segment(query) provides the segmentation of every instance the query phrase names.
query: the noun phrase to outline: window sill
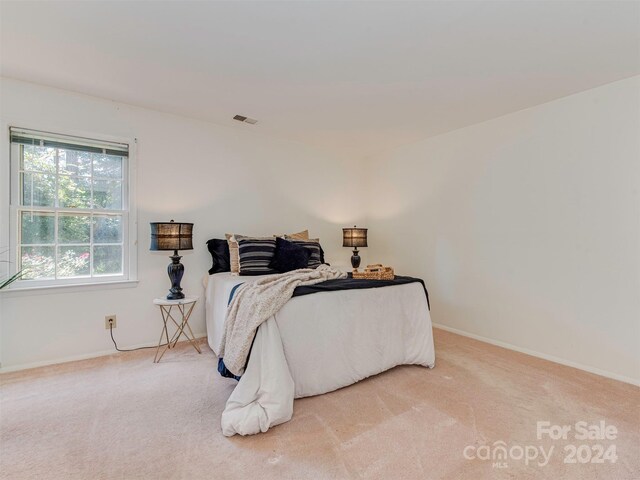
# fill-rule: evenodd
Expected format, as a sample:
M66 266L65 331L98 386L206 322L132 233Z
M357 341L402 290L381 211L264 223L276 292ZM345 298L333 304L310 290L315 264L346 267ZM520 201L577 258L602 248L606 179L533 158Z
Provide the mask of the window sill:
M7 289L0 290L0 296L6 297L23 296L38 294L61 294L82 292L91 291L98 291L115 289L132 288L136 288L139 280L120 280L118 281L80 284L38 286L20 287L13 286Z

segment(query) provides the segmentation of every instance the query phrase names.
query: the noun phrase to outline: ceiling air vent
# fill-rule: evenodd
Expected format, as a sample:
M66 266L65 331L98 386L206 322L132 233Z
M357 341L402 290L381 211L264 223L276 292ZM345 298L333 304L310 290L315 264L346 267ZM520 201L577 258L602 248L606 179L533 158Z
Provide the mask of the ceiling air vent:
M254 119L241 115L236 115L232 118L235 120L246 123L252 124L256 124L258 121Z

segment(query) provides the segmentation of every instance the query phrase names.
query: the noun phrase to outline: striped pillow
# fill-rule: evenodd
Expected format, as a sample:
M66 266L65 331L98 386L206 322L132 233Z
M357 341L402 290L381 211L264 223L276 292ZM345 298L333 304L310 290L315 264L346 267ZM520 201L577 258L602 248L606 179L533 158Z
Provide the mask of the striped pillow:
M309 250L311 254L308 265L308 268L314 269L321 265L324 261L322 249L319 242L319 239L299 240L291 238L293 237L286 236L285 239L288 240L297 245L303 246Z
M240 270L239 257L238 245L236 237L240 237L249 238L247 236L229 233L226 233L225 236L227 240L229 248L230 256L230 270L233 275L238 275ZM289 236L294 239L309 239L308 229L300 232L289 234L285 234L284 237ZM281 237L284 235L276 235Z
M276 239L273 237L257 237L259 238L246 237L235 235L238 244L239 254L239 275L261 275L279 273L269 266L274 257L276 246Z

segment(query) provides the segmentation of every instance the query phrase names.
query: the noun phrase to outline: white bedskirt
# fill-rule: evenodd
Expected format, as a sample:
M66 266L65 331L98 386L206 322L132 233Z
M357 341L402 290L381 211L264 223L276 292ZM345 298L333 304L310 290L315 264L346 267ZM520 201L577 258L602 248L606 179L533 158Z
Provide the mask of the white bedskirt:
M417 283L369 289L317 293L293 298L274 316L259 328L245 372L229 400L222 418L224 435L259 433L272 426L290 420L293 408L293 399L330 392L402 364L415 364L433 368L435 359L431 320L423 287ZM222 273L210 276L206 291L206 316L208 340L213 351L218 352L230 292L234 285L254 279Z

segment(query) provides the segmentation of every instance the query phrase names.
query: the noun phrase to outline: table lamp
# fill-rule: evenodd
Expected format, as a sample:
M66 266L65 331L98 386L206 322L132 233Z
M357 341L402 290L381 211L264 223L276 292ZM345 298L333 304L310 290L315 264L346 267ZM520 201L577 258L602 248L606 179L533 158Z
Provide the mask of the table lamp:
M343 228L343 247L354 247L353 254L351 258L351 263L354 270L356 270L360 265L361 259L358 253L358 247L367 247L367 233L368 229L364 228L357 228L354 224L354 228Z
M178 255L178 250L193 250L192 239L193 223L178 223L173 220L169 222L151 222L151 243L150 250L154 251L173 250L174 254L170 257L172 261L167 270L171 283L171 287L167 296L167 300L177 300L185 298L180 283L184 273L184 267L180 262L181 256Z

